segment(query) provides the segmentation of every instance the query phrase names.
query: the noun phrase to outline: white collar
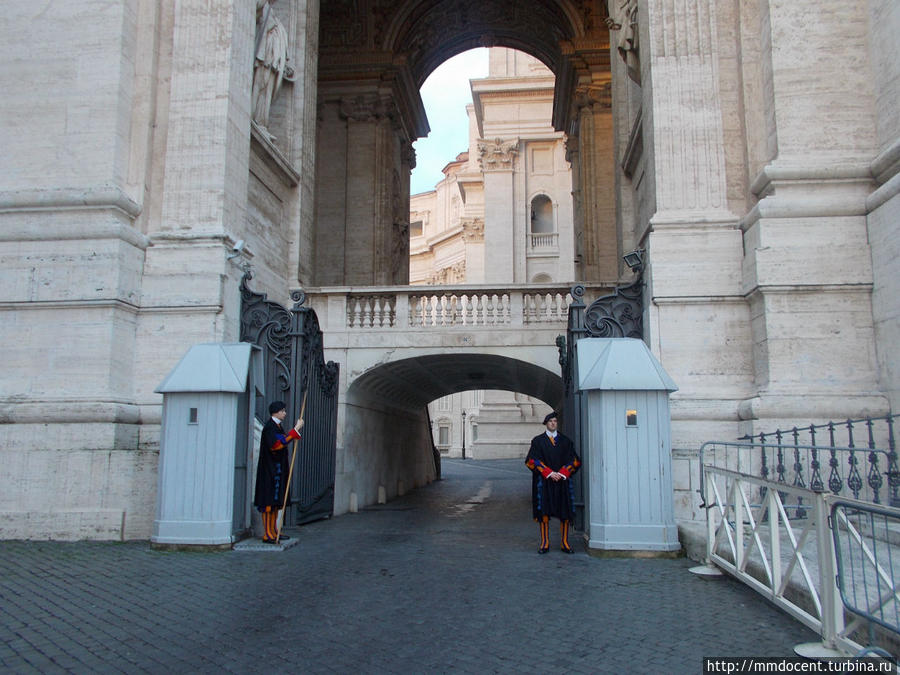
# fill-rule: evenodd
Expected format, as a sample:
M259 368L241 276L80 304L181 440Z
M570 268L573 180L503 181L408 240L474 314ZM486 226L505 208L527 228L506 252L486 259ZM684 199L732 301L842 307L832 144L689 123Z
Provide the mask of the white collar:
M280 426L283 423L279 419L273 416L271 418L276 424Z
M558 431L554 431L552 432L548 430L547 429L546 433L549 437L554 438L556 438L558 433Z

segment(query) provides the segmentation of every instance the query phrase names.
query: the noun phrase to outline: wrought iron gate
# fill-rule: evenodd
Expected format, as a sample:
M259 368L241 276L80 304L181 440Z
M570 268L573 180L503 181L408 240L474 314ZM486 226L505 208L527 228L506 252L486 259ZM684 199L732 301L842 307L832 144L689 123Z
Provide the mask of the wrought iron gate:
M292 423L300 414L303 398L306 393L305 424L298 447L291 482L291 505L284 515L286 526L296 525L331 516L333 512L337 415L337 393L339 366L333 362L324 363L323 338L315 311L303 305L306 295L301 291L291 292L293 307L289 310L247 287L252 275L248 270L241 279L241 340L257 345L262 349L265 374L265 397L256 401L256 417L261 420L268 419L267 405L272 400L284 400L288 413L287 420Z
M616 288L613 293L599 298L587 307L582 300L585 290L584 285L574 285L569 292L573 299L568 308L567 335L556 338L564 387L563 408L561 412L563 431L571 436L583 463L582 470L576 475L573 483L576 511L574 526L579 532L584 530L584 510L585 506L583 485L588 469L588 458L583 450L582 392L577 388L577 340L587 337L603 337L608 338L625 337L643 339L643 282L641 270L638 268L638 276L635 282L627 286Z

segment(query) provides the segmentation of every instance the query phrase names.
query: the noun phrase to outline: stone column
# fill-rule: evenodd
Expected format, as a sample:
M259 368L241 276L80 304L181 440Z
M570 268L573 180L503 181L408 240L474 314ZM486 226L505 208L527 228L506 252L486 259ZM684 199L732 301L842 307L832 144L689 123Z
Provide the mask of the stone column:
M484 176L485 211L484 234L484 242L485 250L491 251L491 259L485 270L485 284L504 284L524 282L524 279L515 279L516 245L514 233L514 211L516 199L513 176L514 163L518 153L518 140L506 141L499 139L478 141L481 166Z
M713 0L652 0L638 6L642 106L641 126L629 145L641 144L643 157L634 172L645 185L636 189L640 197L635 244L647 250L649 263L645 278L645 337L680 389L671 400L673 419L673 447L695 447L719 424L726 436L735 435L738 403L745 395L751 374L749 360L749 316L740 283L742 248L738 217L729 210L719 66L720 43L717 12L729 10Z
M408 280L408 248L408 182L412 160L410 142L398 121L399 112L392 96L385 93L348 89L327 91L327 86L321 95L319 130L315 273L316 285L388 285Z
M67 3L44 11L30 3L4 4L3 55L0 59L0 145L3 156L0 185L0 335L4 365L0 372L0 524L0 538L116 539L148 533L153 487L133 484L131 477L153 471L155 456L138 450L139 411L133 400L135 322L141 299L141 270L148 241L137 224L144 210L145 157L147 152L153 83L152 59L158 15L136 1L120 0L94 12L83 3ZM139 513L131 522L125 515Z
M255 24L255 0L189 0L175 4L164 154L165 168L158 211L148 222L150 241L143 277L142 312L138 323L137 366L147 375L135 384L144 422L157 423L161 420L161 396L152 392L166 372L195 342L237 341L239 326L238 267L225 259L235 242L244 236L247 207L251 128L250 103Z
M575 103L578 113L578 149L575 155L580 163L578 171L573 171L573 185L577 172L581 205L579 211L581 222L580 234L581 242L580 251L584 281L614 280L618 275L619 246L616 230L615 175L612 100L609 82L580 87L575 93Z
M867 195L875 188L870 163L876 154L874 100L871 82L865 68L869 36L868 2L827 0L811 3L770 0L760 22L759 41L763 49L764 78L772 107L768 130L772 155L750 184L759 201L742 220L744 235L743 293L749 296L753 322L754 395L741 405L741 417L749 421L747 431L772 427L764 418L794 420L847 418L887 412L888 404L877 389L878 376L872 310L872 258L866 225Z

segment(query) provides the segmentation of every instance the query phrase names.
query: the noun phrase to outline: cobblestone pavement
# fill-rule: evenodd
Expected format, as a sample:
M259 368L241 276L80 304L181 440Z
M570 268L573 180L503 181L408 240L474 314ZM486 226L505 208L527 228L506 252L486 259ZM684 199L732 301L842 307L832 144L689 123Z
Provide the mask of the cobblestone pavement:
M18 673L92 672L383 673L701 673L703 656L791 656L794 644L816 640L816 635L728 577L708 581L691 574L689 559L600 559L587 555L579 539L577 555L561 554L554 521L551 553L537 556L537 527L530 518L530 478L521 460L474 461L445 460L442 480L388 504L308 525L294 532L300 544L283 552L159 552L143 543L0 542L0 671Z

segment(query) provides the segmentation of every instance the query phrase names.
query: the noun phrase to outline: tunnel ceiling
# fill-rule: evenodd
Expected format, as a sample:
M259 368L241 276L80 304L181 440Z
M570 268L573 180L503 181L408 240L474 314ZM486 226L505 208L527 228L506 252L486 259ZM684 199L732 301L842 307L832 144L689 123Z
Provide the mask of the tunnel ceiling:
M320 64L326 68L343 66L361 72L367 68L374 73L383 66L406 66L417 88L436 67L452 56L475 47L506 46L521 50L539 58L559 76L565 60L564 52L571 52L585 36L601 34L609 38L604 19L607 15L606 2L602 0L444 0L329 0L321 3L320 28Z
M438 354L401 360L381 365L365 373L353 382L348 392L348 399L353 402L372 397L401 408L418 409L443 396L467 390L506 390L526 394L539 399L554 407L559 405L563 396L563 383L560 376L545 369L516 359L495 355L473 354Z

